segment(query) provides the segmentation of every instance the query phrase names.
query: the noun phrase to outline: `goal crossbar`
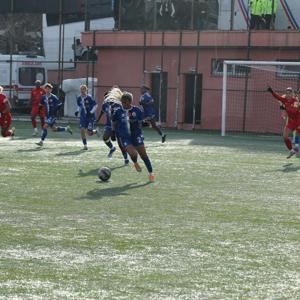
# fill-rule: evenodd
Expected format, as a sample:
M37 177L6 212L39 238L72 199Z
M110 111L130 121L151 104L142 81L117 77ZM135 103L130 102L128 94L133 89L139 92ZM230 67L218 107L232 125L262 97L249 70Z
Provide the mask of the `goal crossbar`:
M247 65L279 65L296 66L300 66L300 60L299 62L277 61L254 61L232 60L226 60L222 63L229 65L227 64L231 64L242 65L240 64Z

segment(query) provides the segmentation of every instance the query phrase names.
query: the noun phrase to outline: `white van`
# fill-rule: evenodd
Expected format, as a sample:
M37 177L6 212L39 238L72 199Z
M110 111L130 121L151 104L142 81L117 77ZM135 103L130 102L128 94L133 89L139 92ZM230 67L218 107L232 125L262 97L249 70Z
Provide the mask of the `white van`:
M42 85L47 82L47 69L45 61L45 57L41 56L31 55L12 55L12 63L10 63L10 55L0 54L0 85L4 87L4 92L10 99L11 104L12 108L20 108L28 106L29 101L31 96L31 91L34 87L35 80L40 80ZM10 77L10 69L12 73Z

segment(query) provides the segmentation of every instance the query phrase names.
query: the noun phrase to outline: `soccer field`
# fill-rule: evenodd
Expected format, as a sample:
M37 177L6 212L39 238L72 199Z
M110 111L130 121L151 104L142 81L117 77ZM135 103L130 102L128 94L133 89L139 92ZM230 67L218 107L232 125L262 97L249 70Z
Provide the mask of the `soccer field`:
M83 152L78 128L73 136L49 132L44 148L39 148L34 144L40 139L31 137L30 122L15 122L17 137L13 140L0 138L0 299L300 299L300 158L286 159L287 152L279 136L230 136L223 138L218 135L198 132L168 131L167 142L162 144L158 135L150 129L145 129L147 151L152 161L156 178L155 183L149 183L146 169L140 160L144 172L138 173L130 166L125 167L119 150L110 161L107 157L108 151L104 143L92 137L88 141L89 151ZM97 176L98 169L106 165L112 169L112 177L107 183L100 182Z

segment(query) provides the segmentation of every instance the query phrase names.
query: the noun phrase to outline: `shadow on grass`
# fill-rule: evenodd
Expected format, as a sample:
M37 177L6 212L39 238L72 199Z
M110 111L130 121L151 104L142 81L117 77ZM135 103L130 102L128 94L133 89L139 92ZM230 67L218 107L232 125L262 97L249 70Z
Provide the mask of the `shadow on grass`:
M134 183L130 183L119 187L103 188L90 190L85 197L81 197L80 199L97 200L104 198L118 196L125 195L123 196L129 195L128 191L134 189L136 189L144 187L152 183L150 182L146 182L146 183L140 184ZM103 182L99 181L99 184L103 185L103 186L108 184L110 182Z
M182 148L186 145L206 147L204 146L220 148L219 147L236 149L248 152L261 153L284 153L285 148L281 135L269 134L257 134L247 133L243 134L237 133L229 133L224 137L222 137L220 131L207 131L203 130L189 131L170 129L163 131L168 135L165 143L161 145L159 138L155 132L150 129L144 130L145 140L145 144L147 147L149 142L149 148L163 148L169 145L174 146L174 143L178 144L182 144Z
M207 146L219 148L224 147L255 153L269 153L267 154L275 153L280 155L284 153L285 149L281 136L269 134L256 134L248 133L242 134L229 132L225 137L221 137L220 131L212 131L198 130L194 131L170 129L164 130L167 135L166 143L162 144L160 136L151 128L143 128L146 147L165 150L164 148L171 144L180 144L182 140L184 145L192 145L204 147ZM32 129L29 120L26 122L22 122L18 121L16 125L19 134L16 139L31 139L30 133ZM75 129L75 134L71 136L69 135L58 135L53 134L52 136L56 138L58 143L61 140L80 140L79 133ZM81 154L81 151L76 152L62 153L56 154L60 156L77 155ZM77 125L72 122L73 127Z
M283 164L282 169L279 169L276 171L280 171L286 173L292 172L296 172L300 170L300 166L294 165L293 163L289 163L284 165Z
M27 136L29 137L21 136L23 137L19 136L15 136L14 135L13 140L19 141L20 140L34 140L36 138L38 137Z
M167 147L167 142L164 143L164 144L160 142L161 143L153 143L152 141L152 143L148 145L146 142L145 146L151 148L159 148L163 149L163 147Z
M97 176L98 174L98 172L99 168L95 168L97 169L88 170L90 171L84 172L84 171L80 169L78 172L78 176L81 177L93 176ZM120 169L128 166L123 165L119 165L121 166L118 166L110 168L110 169L113 173L114 170Z
M74 156L79 155L85 152L88 152L85 150L81 149L79 150L67 152L61 152L56 154L56 156Z
M16 151L22 153L31 152L36 152L44 150L46 148L40 147L35 147L37 148L25 149L19 149Z
M282 168L275 169L273 170L269 170L264 173L268 173L283 172L283 173L298 172L300 170L300 166L299 165L295 165L292 163L287 163L282 166Z

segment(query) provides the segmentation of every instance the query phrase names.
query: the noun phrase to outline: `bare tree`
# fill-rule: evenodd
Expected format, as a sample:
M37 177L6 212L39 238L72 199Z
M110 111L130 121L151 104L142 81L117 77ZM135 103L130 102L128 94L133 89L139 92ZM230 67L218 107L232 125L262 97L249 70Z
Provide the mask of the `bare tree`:
M10 51L10 39L12 39L12 53L27 52L32 52L37 54L41 54L43 49L42 36L42 14L1 14L0 23L0 53L4 54L8 54Z

